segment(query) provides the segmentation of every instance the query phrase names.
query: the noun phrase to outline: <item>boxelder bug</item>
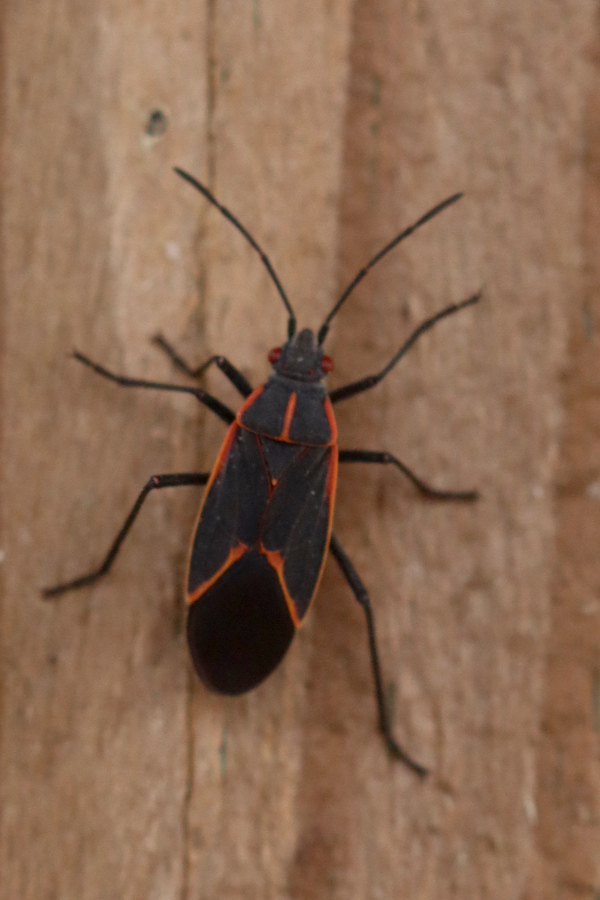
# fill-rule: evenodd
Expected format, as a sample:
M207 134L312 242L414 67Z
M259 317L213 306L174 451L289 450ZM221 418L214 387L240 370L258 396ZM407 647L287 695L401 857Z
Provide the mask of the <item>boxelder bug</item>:
M357 274L330 311L316 335L308 328L296 333L296 316L270 261L243 225L197 180L180 169L174 169L228 219L259 254L288 312L288 339L282 347L271 350L268 357L274 371L263 386L256 388L223 356L216 355L193 371L160 335L154 338L178 369L195 378L216 364L245 400L236 414L202 388L140 380L116 375L77 352L74 358L118 385L190 393L229 426L212 472L155 475L143 488L99 569L43 591L47 598L91 584L109 570L147 495L154 489L182 485L207 485L192 539L187 576L187 638L197 675L209 689L229 696L244 693L261 683L279 664L306 615L317 590L329 548L365 614L380 728L390 753L422 776L427 772L404 751L393 736L385 699L370 598L354 567L331 529L335 496L338 463L394 464L426 497L470 501L477 498L476 491L440 491L427 485L399 460L385 451L338 449L333 404L375 387L392 369L416 341L438 321L479 301L479 294L444 309L422 322L380 372L327 392L322 380L332 369L332 360L322 352L331 321L353 290L375 264L407 236L460 198L461 194L452 195L394 238Z

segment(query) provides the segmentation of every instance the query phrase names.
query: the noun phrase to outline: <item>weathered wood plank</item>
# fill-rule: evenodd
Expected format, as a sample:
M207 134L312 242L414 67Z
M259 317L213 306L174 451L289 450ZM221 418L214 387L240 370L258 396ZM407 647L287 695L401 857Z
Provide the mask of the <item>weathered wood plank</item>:
M165 496L151 498L110 578L96 588L45 606L39 588L96 565L144 482L154 471L169 471L192 461L181 415L163 398L122 393L67 358L74 346L120 371L167 374L167 366L148 342L157 328L182 316L193 289L194 222L180 196L170 165L193 150L202 161L206 123L205 18L202 5L170 4L168 17L156 3L90 5L69 0L58 3L11 3L4 22L6 47L3 257L6 283L4 383L6 559L3 656L2 837L0 892L7 899L180 897L184 861L182 809L186 788L186 655L180 630L182 616L179 586L174 577L174 558L179 556L181 501ZM170 128L160 141L146 135L147 118L156 106L166 110ZM197 410L186 406L188 421Z
M598 889L595 781L597 674L594 427L598 306L593 262L597 238L595 73L585 54L598 32L591 1L484 6L325 1L182 4L61 3L12 3L5 10L2 363L2 712L0 756L0 893L11 900L119 898L443 898L592 897ZM372 593L386 677L395 683L395 726L400 740L433 771L425 785L387 758L377 734L363 616L331 563L314 610L281 669L254 694L236 701L210 697L192 676L184 647L181 593L186 546L198 496L194 490L152 497L108 580L92 590L43 606L38 588L95 565L149 474L208 466L224 430L186 399L117 390L67 359L74 345L117 370L177 379L148 340L160 328L193 359L224 351L256 382L266 376L266 352L285 336L285 312L260 262L235 231L169 171L177 163L208 181L268 251L304 325L316 326L355 271L400 228L448 194L464 188L467 197L374 269L336 321L327 347L335 360L334 385L375 370L423 317L483 286L483 304L438 326L372 394L338 405L342 445L389 449L436 485L481 487L477 507L423 503L397 473L350 467L341 478L336 530ZM147 135L149 115L158 108L168 119L164 135ZM232 406L236 395L216 372L209 384ZM569 390L564 397L559 376L569 363ZM558 468L563 417L567 442Z

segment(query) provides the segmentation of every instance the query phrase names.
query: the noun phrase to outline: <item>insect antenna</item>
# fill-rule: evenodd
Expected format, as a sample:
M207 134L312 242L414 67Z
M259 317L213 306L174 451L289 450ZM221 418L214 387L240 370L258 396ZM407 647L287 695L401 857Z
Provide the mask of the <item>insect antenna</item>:
M461 198L464 195L460 192L451 196L434 207L414 223L402 231L389 243L381 250L362 268L344 291L341 296L327 316L318 333L318 344L322 345L328 333L331 321L354 289L363 279L374 265L403 240L431 219Z
M278 291L288 313L288 339L294 335L296 330L296 318L290 302L268 257L253 237L241 223L226 207L219 203L210 190L195 178L180 168L174 167L174 172L193 186L232 223L259 255Z

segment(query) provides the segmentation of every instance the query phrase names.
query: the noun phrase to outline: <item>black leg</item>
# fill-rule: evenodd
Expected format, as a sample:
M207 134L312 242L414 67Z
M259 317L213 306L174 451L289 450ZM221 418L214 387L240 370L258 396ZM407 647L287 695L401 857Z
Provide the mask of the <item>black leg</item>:
M74 352L73 357L102 376L121 386L148 388L159 390L188 393L196 397L199 401L213 412L227 424L231 424L235 419L235 414L226 406L217 399L202 389L188 386L170 384L126 377L116 375L78 352Z
M152 490L168 487L190 485L206 485L211 473L182 473L180 474L166 474L152 476L141 491L118 534L111 546L103 562L98 568L87 574L44 590L42 593L44 598L49 599L68 591L74 590L93 583L108 573L126 536L134 522L145 499Z
M425 496L435 499L443 500L474 501L480 496L477 490L461 491L450 491L437 489L429 486L417 476L403 463L391 454L384 451L354 450L339 450L339 463L357 462L394 465L409 478L416 488Z
M169 357L175 366L190 377L196 379L200 377L214 363L223 373L244 398L251 394L253 389L250 383L240 371L222 355L214 355L201 365L195 368L191 367L166 340L163 335L157 334L153 339L153 343L162 349Z
M375 632L375 626L369 596L352 563L333 533L330 542L330 548L347 582L364 611L367 623L369 646L374 678L380 730L390 753L422 777L428 775L428 770L413 760L403 748L398 744L393 735L384 696L383 685Z
M331 402L335 403L370 389L380 382L399 361L422 334L429 330L440 320L462 309L478 302L481 296L479 293L458 304L454 304L445 308L433 316L422 322L405 343L400 348L389 363L378 373L364 378L331 391L329 395Z

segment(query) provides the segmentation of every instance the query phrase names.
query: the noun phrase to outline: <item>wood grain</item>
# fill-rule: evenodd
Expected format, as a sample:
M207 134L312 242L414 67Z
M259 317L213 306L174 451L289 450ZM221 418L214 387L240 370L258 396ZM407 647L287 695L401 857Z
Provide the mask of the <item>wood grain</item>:
M0 842L0 895L9 900L175 900L445 898L595 898L600 890L598 816L598 379L598 24L592 0L493 4L326 0L134 4L28 1L3 6L2 448ZM178 164L207 181L267 250L303 324L315 328L360 266L401 228L457 189L466 197L374 268L336 320L328 342L335 386L378 369L423 318L483 287L483 303L439 324L374 392L338 405L341 446L390 450L434 485L481 489L478 505L423 503L396 472L354 465L342 472L335 528L372 594L386 679L395 686L395 733L432 772L425 784L387 757L377 732L363 616L331 561L311 617L279 670L254 693L234 701L208 695L192 676L183 634L182 586L188 537L200 496L194 488L151 496L109 577L93 588L44 605L39 589L96 565L149 474L209 468L224 430L188 398L120 390L69 359L73 347L128 375L180 379L149 340L161 330L193 361L224 352L257 384L267 375L266 352L285 337L285 311L259 259L227 222L170 172ZM228 404L238 400L218 372L206 382ZM165 133L151 134L151 114L161 110Z

